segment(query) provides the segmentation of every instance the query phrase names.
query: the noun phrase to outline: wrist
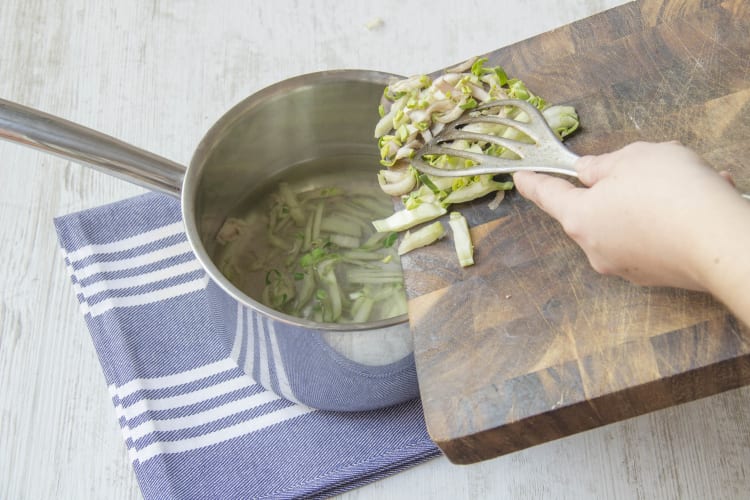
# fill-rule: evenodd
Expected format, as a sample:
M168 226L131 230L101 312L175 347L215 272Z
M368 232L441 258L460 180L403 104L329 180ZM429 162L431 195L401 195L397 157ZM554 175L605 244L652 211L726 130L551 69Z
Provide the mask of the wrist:
M724 201L723 206L712 207L712 214L720 214L721 220L713 220L705 227L696 227L697 233L690 263L693 278L702 288L711 293L747 322L750 314L750 203L738 196L734 196Z

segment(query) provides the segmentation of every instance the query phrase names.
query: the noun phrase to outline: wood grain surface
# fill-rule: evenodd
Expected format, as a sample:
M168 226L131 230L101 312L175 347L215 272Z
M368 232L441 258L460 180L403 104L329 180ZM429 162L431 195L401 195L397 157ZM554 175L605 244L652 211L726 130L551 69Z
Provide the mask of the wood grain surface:
M472 225L476 266L460 269L450 239L405 256L406 280L420 387L429 433L452 462L469 464L663 408L750 384L750 331L708 295L672 289L636 287L618 278L596 275L582 252L550 217L514 193L496 210L487 209L487 199L460 208ZM750 8L745 1L713 1L645 0L628 4L487 54L490 59L550 102L572 104L579 111L582 127L568 144L578 155L609 152L637 140L678 140L699 152L717 168L731 170L739 188L750 192ZM700 196L700 186L684 185L685 196Z
M566 24L624 2L620 0L529 0L522 2L467 0L460 3L437 0L427 10L421 1L386 0L366 2L276 0L269 2L179 0L110 2L95 0L4 0L0 2L0 96L79 122L180 162L186 162L208 127L237 101L270 84L300 73L339 68L365 68L407 75L435 70ZM122 500L142 498L91 340L57 248L52 217L137 195L145 191L100 173L30 149L0 141L0 469L0 499ZM750 388L746 387L585 432L470 466L458 467L442 457L341 495L346 500L437 498L456 499L745 499L750 488ZM596 37L618 37L603 23ZM378 29L365 27L378 17L384 21Z

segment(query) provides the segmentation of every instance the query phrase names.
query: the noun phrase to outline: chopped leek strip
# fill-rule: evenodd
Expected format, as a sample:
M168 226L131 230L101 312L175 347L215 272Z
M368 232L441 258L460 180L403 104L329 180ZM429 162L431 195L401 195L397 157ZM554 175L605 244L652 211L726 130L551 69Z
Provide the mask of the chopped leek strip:
M297 225L302 225L305 221L305 216L295 195L291 190L287 182L281 182L279 185L279 192L284 202L289 209L289 213Z
M452 230L455 249L461 266L466 267L474 264L473 253L473 247L466 218L458 212L453 211L449 217L449 224Z
M579 125L579 119L575 109L571 106L556 105L546 108L542 112L547 122L555 133L562 139L569 135L577 129Z
M397 284L403 282L403 278L400 271L386 272L379 270L367 270L353 269L346 275L349 282L354 283L366 284L389 283Z
M354 249L359 247L360 245L359 239L345 234L332 234L330 237L330 241L334 244L340 247L345 248L349 248Z
M398 248L398 254L402 255L415 249L426 246L442 238L445 234L444 227L440 221L436 221L413 232L407 231L404 236L401 243Z
M383 259L385 255L384 253L369 251L359 249L355 249L350 251L344 252L341 253L342 258L351 260L352 261L378 261Z
M447 209L440 205L433 203L423 203L412 209L403 209L386 218L373 221L373 225L378 232L395 231L402 231L436 218L448 212Z
M320 225L320 230L325 232L343 234L357 238L361 237L362 229L360 225L340 215L333 214L322 218Z
M488 176L481 176L482 180L474 181L451 192L448 196L443 199L443 202L447 204L453 204L467 202L484 196L490 193L500 190L508 190L513 188L513 182L498 182L493 180Z
M355 300L352 306L352 319L354 323L361 322L365 322L369 320L373 307L375 303L372 299L366 296L362 296Z

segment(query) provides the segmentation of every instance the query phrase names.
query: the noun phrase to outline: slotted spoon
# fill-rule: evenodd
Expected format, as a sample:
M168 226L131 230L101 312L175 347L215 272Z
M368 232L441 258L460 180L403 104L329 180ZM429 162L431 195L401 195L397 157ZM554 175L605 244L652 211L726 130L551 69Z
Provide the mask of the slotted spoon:
M523 170L548 173L554 173L577 177L574 165L579 156L569 150L548 125L542 113L533 105L523 100L509 99L488 102L478 106L468 114L448 124L416 153L410 163L420 172L434 176L455 177L510 173ZM514 153L518 158L507 158L453 148L449 145L456 140L478 141L501 146ZM496 135L466 130L466 126L480 123L501 125L515 129L528 137L533 142L525 142ZM476 165L463 169L451 169L434 167L424 160L424 156L443 154L473 161ZM478 113L478 112L501 107L516 107L528 116L528 121L521 121L505 116ZM750 193L742 193L742 197L750 200Z
M578 176L573 166L579 156L567 149L548 125L542 113L533 105L523 100L509 99L488 102L478 106L470 113L446 125L440 133L436 135L419 150L411 161L413 166L420 172L437 176L459 177L486 174L510 173L522 170L562 174L572 176ZM484 142L501 146L515 153L519 159L501 157L452 148L449 144L457 140L464 140ZM517 130L530 138L533 142L525 142L496 135L466 130L466 126L479 123L503 125ZM440 155L443 154L471 160L477 165L464 169L448 169L433 167L422 158L426 155ZM514 107L528 115L528 121L523 122L506 116L476 113L481 111L501 107Z

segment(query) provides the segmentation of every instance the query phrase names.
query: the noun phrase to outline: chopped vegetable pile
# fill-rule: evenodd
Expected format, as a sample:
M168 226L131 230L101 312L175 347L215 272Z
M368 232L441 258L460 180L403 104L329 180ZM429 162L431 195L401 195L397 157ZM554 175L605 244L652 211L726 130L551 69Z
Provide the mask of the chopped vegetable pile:
M486 58L474 58L461 65L451 69L433 81L427 75L416 75L390 84L384 91L384 103L379 107L380 119L375 128L383 168L378 174L379 185L386 194L401 197L405 208L385 218L372 221L376 230L383 232L401 232L443 216L451 205L467 202L495 193L489 207L494 210L503 199L504 192L513 188L512 180L499 181L488 175L460 177L438 177L420 173L409 163L417 151L439 133L446 124L455 120L485 102L504 99L518 99L527 101L539 109L552 129L562 139L577 129L579 122L575 109L569 106L548 106L542 98L535 95L519 79L510 79L501 67L485 67ZM460 265L473 265L473 250L466 220L460 213L453 211L449 217ZM515 153L501 146L478 141L456 140L451 143L451 148L517 159ZM482 122L465 126L464 130L495 135L520 141L531 140L515 128ZM448 155L434 155L425 159L433 166L445 169L463 169L475 165L471 160ZM498 106L482 113L493 113L523 122L529 119L520 109L508 106ZM442 234L431 238L423 237L421 243L404 245L401 254L442 238ZM421 234L422 229L406 235L405 240L413 240L415 235ZM437 235L435 227L427 233Z
M333 187L296 192L283 181L276 192L270 194L259 209L242 218L229 218L218 233L217 240L222 246L221 271L235 285L253 295L247 288L258 280L257 272L263 274L264 286L260 297L263 304L281 312L318 322L357 323L398 316L406 313L406 301L403 285L403 275L396 248L397 234L393 232L374 232L370 222L372 217L392 213L392 204L386 196Z

